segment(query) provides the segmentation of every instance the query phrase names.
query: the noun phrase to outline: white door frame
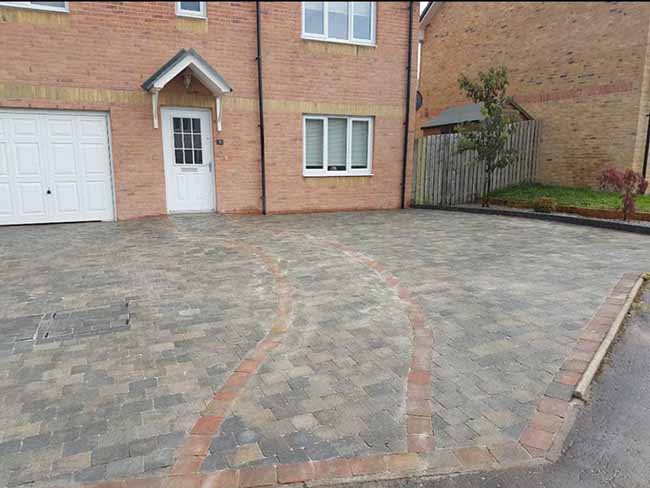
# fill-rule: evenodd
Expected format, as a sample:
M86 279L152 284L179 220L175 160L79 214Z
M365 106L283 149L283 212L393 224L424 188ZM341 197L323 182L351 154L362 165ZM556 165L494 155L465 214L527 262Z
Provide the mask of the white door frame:
M11 107L0 107L0 112L8 113L15 112L21 112L39 115L47 115L52 113L61 114L68 114L78 116L97 116L105 118L107 135L107 143L108 157L111 198L110 198L113 210L111 219L107 219L101 220L108 222L117 220L118 211L117 206L117 197L115 187L115 168L113 158L111 123L110 112L106 111L60 109L56 108L50 109L45 108ZM45 223L57 223L57 221L46 221ZM16 224L19 225L31 225L29 224ZM44 157L49 157L46 153Z
M191 213L212 213L216 211L216 186L214 156L212 120L212 113L210 109L204 108L173 106L161 107L161 117L162 121L161 128L163 148L163 161L165 177L165 181L166 209L168 214L181 213L189 213L186 211L176 211L170 210L169 202L171 201L170 194L174 176L171 167L174 163L172 131L169 123L174 114L202 114L207 115L208 127L206 132L207 142L205 146L206 151L204 157L207 156L209 160L211 180L210 183L211 199L211 207L197 211L191 211Z

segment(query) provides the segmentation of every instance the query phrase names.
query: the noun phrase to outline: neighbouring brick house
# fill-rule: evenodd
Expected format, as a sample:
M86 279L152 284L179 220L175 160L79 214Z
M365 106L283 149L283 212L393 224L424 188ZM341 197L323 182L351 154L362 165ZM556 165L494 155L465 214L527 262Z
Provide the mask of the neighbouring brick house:
M0 224L65 221L125 219L176 212L213 211L230 213L289 212L400 208L404 177L407 189L415 114L413 96L407 105L409 30L412 34L411 94L415 94L415 45L418 17L409 2L138 2L0 2ZM411 120L405 131L408 104ZM263 110L259 110L261 79ZM260 127L264 123L264 152Z
M447 108L469 103L457 86L460 73L473 77L493 66L503 65L508 69L510 82L509 93L535 119L543 121L543 136L537 180L544 183L568 185L595 185L603 168L613 166L642 169L650 106L649 91L650 78L649 43L650 3L636 2L435 2L422 14L420 26L421 60L419 87L424 102L417 113L417 128Z

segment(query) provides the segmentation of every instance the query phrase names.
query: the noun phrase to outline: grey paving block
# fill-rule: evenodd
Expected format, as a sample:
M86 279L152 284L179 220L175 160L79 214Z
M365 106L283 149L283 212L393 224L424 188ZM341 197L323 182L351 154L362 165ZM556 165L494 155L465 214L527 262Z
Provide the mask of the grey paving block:
M157 451L149 453L144 456L144 464L143 468L145 472L153 471L158 469L165 468L173 465L174 459L174 449L162 449Z
M129 457L129 446L125 444L120 444L93 450L91 458L91 462L93 466L107 463L123 459Z
M141 455L136 457L131 457L108 463L106 466L106 474L108 479L121 479L134 477L144 472L144 459Z
M227 469L229 466L227 461L224 455L220 454L209 454L204 460L201 467L201 471L206 472L219 471L217 470Z
M91 451L97 447L98 443L98 436L80 436L80 437L70 441L65 441L63 445L63 455L66 456L74 455L83 452Z
M101 464L103 465L94 466L85 469L74 474L74 481L78 483L93 483L101 481L106 479L106 464Z

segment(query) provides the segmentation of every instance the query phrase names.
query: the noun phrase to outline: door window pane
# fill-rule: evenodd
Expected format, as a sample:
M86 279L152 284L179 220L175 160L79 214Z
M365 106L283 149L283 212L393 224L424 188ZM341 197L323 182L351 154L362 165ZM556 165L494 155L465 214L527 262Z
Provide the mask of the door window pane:
M371 39L371 2L353 2L353 38L370 41Z
M364 169L368 168L368 149L369 123L366 121L352 121L351 150L351 167L355 169Z
M306 169L323 169L323 134L324 132L323 128L324 120L309 119L305 119L305 143L306 165Z
M328 35L330 38L341 39L348 39L348 2L328 2Z
M304 27L306 33L323 35L324 33L324 27L323 2L305 2L305 10Z
M172 123L173 127L173 139L175 154L175 164L203 164L202 154L201 131L200 119L194 118L173 117Z
M175 150L175 163L178 164L182 164L184 163L183 158L183 151L181 150Z
M347 136L347 119L330 118L328 121L328 170L333 171L346 171Z

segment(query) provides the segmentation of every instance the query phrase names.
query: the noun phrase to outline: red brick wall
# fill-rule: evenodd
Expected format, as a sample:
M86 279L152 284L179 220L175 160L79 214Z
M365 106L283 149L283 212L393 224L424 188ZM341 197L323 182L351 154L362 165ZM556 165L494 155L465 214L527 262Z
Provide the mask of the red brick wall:
M402 168L403 132L408 30L408 2L382 2L378 4L376 47L360 47L301 40L301 5L283 2L263 3L264 99L291 102L309 101L323 104L323 110L294 110L288 107L266 113L267 158L268 176L268 205L271 212L380 208L397 208L400 203L400 187ZM375 115L373 160L373 177L321 177L303 178L302 173L302 114L307 113L333 113L326 107L339 104L360 104L368 107L368 112L357 115ZM392 116L376 115L373 112L389 106L395 112Z
M647 96L641 104L647 56L650 3L636 2L443 2L425 31L420 86L424 103L418 114L418 126L445 108L467 102L459 90L457 80L461 73L472 76L493 66L506 65L511 83L509 91L533 117L543 121L543 137L538 178L542 182L569 185L595 185L602 169L610 165L639 168L646 126L638 121L640 114L647 112Z
M213 136L225 142L214 146L217 210L221 212L259 212L261 208L260 154L257 103L257 76L254 2L208 2L208 21L177 18L173 2L71 2L68 15L0 7L0 107L32 107L110 111L117 211L119 219L166 213L163 154L160 129L153 129L150 99L139 85L182 48L194 48L222 74L235 91L225 99L222 132ZM262 14L267 163L268 211L273 212L367 208L396 208L399 204L402 155L408 15L408 2L383 2L378 4L376 49L301 40L300 2L262 2ZM302 102L318 102L323 109L342 111L347 104L364 107L375 116L374 176L362 178L302 178ZM161 104L213 107L214 100L195 82L189 92L178 82L161 91ZM79 95L78 88L95 90Z

